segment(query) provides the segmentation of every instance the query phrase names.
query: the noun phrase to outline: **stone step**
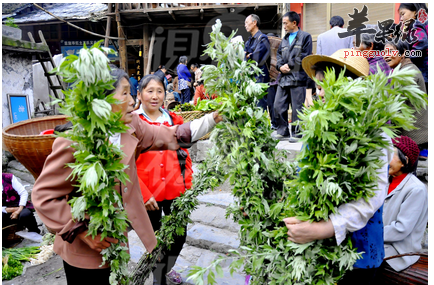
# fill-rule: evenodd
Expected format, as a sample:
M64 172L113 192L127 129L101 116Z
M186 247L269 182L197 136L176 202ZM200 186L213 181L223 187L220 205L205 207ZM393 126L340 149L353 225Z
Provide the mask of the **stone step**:
M198 223L189 228L187 232L187 244L197 247L216 251L222 253L227 253L229 249L237 249L240 243L237 232L221 229L216 228Z
M213 144L208 140L202 140L204 141L199 141L192 146L189 150L190 155L193 162L200 162L204 160L206 156L208 149L212 148ZM300 151L302 144L297 142L298 143L291 143L287 141L281 141L277 144L276 148L279 149L283 149L289 151L288 158L289 160L293 160L293 159Z
M183 280L185 285L190 285L194 284L192 280L187 281L187 276L192 266L196 266L205 267L209 266L214 260L223 255L223 254L214 252L209 250L196 247L185 244L179 256L173 269L181 274ZM229 266L233 259L229 258L219 263L222 267L224 275L225 276L221 277L216 274L216 283L220 285L244 285L245 280L245 276L242 272L242 267L239 272L234 272L232 277L230 273ZM207 279L208 274L206 274L204 280L207 285Z
M35 183L35 180L33 176L21 163L16 160L13 160L8 163L7 172L13 174L20 179L23 185L28 184L30 184L33 188L33 184Z
M232 215L226 219L226 210L220 207L212 205L211 207L206 204L200 204L196 210L192 212L190 217L194 223L198 223L209 226L221 229L225 229L236 233L240 230L240 225L232 220Z
M211 204L217 206L219 206L225 208L229 206L230 204L234 202L234 197L231 193L225 192L209 192L209 193L201 195L198 196L198 199L201 204Z

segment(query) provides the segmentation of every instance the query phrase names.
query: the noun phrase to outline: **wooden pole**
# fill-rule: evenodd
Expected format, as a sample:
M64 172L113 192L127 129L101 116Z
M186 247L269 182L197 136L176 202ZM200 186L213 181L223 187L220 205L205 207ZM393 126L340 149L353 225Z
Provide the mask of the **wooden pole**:
M142 57L143 55L143 65L142 76L144 76L148 74L147 71L148 62L149 52L149 32L148 25L146 24L144 25L143 26L143 46L142 53L143 51Z
M109 39L111 27L111 16L107 16L107 21L106 32L106 36L104 44L105 47L108 47L109 45ZM112 4L110 3L108 3L108 13L111 13L112 9Z
M125 38L123 39L118 41L119 45L119 54L120 68L127 72L128 74L128 64L127 51L126 42ZM117 25L118 35L120 38L125 35L124 34L121 22L119 10L119 3L117 3L116 6L116 19Z
M146 74L150 74L150 70L152 61L153 50L155 38L155 28L152 33L152 35L150 45L148 59L147 67L146 72Z

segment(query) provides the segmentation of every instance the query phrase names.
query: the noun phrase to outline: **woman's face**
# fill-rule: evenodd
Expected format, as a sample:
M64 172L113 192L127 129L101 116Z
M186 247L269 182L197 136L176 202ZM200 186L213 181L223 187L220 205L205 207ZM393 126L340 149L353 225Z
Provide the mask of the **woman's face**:
M392 54L392 52L387 52L388 48L391 51L396 50L396 49L393 45L387 44L386 43L384 51L385 50L386 51L385 54L384 58L389 67L394 68L401 62L404 57L404 55L399 56L399 54L395 55Z
M405 8L400 8L402 9L399 9L400 20L401 22L405 22L409 20L417 18L416 17L416 11L412 11Z
M401 170L404 165L399 158L398 151L398 150L395 146L394 150L394 154L392 159L389 165L389 175L394 177L403 174L403 173Z
M316 86L316 93L319 98L325 103L325 91L321 86L317 85ZM324 80L324 76L323 72L316 72L315 77L317 79L321 82Z
M115 98L121 101L121 103L119 104L112 104L112 112L117 112L121 111L122 116L120 120L125 124L128 124L132 122L132 114L134 107L134 101L130 93L130 85L129 80L125 79L127 78L122 78L119 82L119 83L116 89L115 88L115 93L114 98Z
M154 80L151 80L147 85L146 87L141 90L138 94L138 96L141 101L142 107L145 112L149 113L153 113L154 111L158 111L161 106L163 105L164 101L165 93L163 84Z

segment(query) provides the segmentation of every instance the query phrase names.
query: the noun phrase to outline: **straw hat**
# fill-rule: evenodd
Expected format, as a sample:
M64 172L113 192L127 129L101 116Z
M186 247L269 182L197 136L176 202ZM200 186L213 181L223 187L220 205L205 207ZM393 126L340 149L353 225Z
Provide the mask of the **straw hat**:
M334 53L330 56L320 55L310 55L306 57L302 60L302 67L309 77L313 79L315 76L315 71L311 67L316 64L320 62L331 62L343 67L345 66L348 70L357 76L368 76L369 72L369 64L366 58L362 56L356 56L356 50L352 49L340 49Z

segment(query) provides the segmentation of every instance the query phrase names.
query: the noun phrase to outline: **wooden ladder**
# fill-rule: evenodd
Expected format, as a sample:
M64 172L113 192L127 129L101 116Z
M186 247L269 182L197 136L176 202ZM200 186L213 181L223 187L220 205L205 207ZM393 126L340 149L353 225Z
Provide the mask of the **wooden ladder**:
M50 51L49 50L45 53L39 54L39 53L36 55L38 60L41 64L42 67L44 71L44 75L45 75L47 79L49 84L49 88L53 91L54 94L57 99L61 99L63 98L62 93L62 89L64 92L65 88L65 87L63 82L60 76L52 72L48 71L48 70L44 63L46 62L50 62L53 68L53 70L56 66ZM43 45L44 44L47 45L46 41L41 30L39 30L38 33ZM58 81L61 85L54 85L53 81L50 76L56 76ZM31 32L27 32L31 42L36 43Z

